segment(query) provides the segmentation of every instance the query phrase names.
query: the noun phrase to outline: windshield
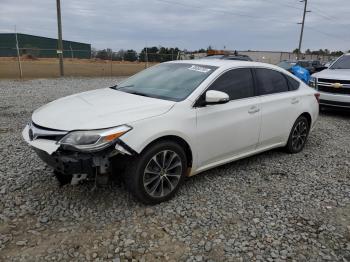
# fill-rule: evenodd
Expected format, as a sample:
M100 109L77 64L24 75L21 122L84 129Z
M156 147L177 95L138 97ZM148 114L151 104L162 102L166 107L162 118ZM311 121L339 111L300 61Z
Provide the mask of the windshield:
M287 70L289 69L297 63L295 62L283 61L279 63L276 65L282 68Z
M350 55L345 55L341 57L329 68L332 69L350 69Z
M165 63L150 68L141 72L126 80L114 88L115 89L121 91L138 95L174 101L180 101L184 99L194 91L217 67L211 66L180 63Z

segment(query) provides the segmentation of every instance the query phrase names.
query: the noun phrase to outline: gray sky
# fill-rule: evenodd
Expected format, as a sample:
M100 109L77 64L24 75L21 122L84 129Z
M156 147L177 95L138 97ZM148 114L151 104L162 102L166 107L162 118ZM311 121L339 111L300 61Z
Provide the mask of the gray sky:
M205 48L210 45L217 49L247 50L267 50L290 51L297 47L299 38L300 28L296 23L301 21L303 4L296 0L222 0L218 1L206 0L150 0L146 1L136 0L61 0L63 27L63 39L91 43L94 48L110 48L114 50L132 48L140 51L145 45L156 46L177 47L190 50ZM350 49L350 0L309 0L309 9L313 11L307 15L303 46L303 51L307 48L314 50L322 48L345 51ZM13 32L16 23L18 32L57 38L56 11L56 0L0 0L0 32Z

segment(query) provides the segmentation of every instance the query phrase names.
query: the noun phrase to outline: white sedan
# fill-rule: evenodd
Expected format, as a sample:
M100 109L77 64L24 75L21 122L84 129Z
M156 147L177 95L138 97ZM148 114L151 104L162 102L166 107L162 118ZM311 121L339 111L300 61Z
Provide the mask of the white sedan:
M314 126L318 116L318 104L319 94L288 72L276 66L253 62L218 60L191 60L163 63L143 71L115 86L77 94L62 98L43 106L35 111L30 122L23 131L23 137L27 142L47 164L53 167L57 178L62 184L69 183L75 184L86 179L92 179L99 183L106 182L112 175L122 177L127 187L138 200L147 204L154 204L170 199L176 192L186 176L190 176L220 165L278 147L285 147L288 153L298 153L303 149L310 131Z

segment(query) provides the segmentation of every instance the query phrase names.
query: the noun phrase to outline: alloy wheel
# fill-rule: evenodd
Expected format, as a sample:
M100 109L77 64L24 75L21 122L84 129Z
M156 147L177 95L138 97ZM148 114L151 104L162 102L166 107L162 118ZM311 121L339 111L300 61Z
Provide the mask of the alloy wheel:
M307 123L304 121L299 121L295 126L292 133L292 146L295 151L299 151L304 145L305 144L308 132L308 130Z
M181 159L179 155L173 151L169 150L163 150L154 155L149 161L145 168L143 178L143 182L144 188L149 195L156 198L164 197L170 194L177 186L181 178L182 170L182 163Z

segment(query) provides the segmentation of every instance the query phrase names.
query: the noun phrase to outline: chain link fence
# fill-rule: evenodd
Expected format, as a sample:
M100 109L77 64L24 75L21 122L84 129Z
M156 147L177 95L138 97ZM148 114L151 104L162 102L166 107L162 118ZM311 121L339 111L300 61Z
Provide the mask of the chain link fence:
M106 49L97 51L91 50L79 50L70 48L63 51L65 76L99 77L126 76L132 75L146 68L155 64L168 61L190 59L197 59L206 56L206 53L198 53L184 52L177 49L167 49L167 53L155 52L148 52L146 48L139 52L131 50L121 50L115 53L110 49ZM59 61L56 49L42 49L27 47L19 48L13 47L6 48L2 47L0 50L0 78L8 78L12 79L19 78L40 78L59 77ZM296 54L285 52L257 51L238 51L238 53L250 56L255 61L270 63L275 64L283 60L296 60ZM336 58L332 56L303 55L303 59L312 60L319 60L326 62Z

